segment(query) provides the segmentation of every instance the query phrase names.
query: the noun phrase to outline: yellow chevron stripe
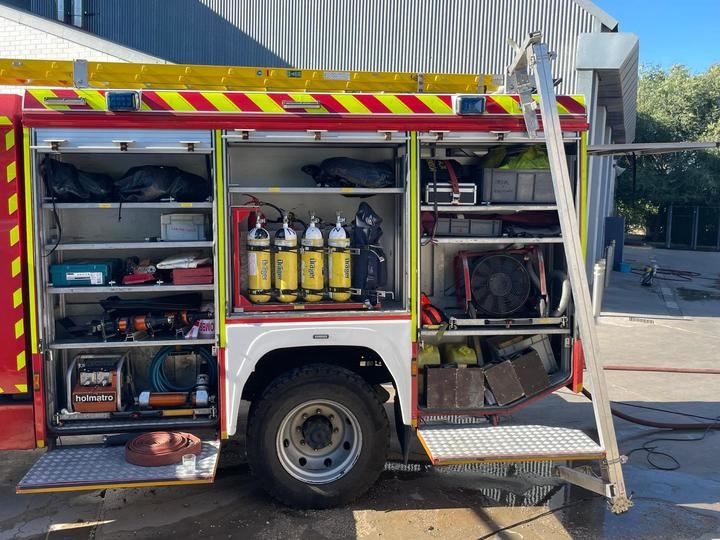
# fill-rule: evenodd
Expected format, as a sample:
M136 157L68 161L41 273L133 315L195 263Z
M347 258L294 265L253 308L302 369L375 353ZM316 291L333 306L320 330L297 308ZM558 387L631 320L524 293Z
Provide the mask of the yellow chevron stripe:
M253 93L249 93L245 95L252 101L264 112L285 112L283 108L271 98L267 94Z
M19 319L14 325L15 337L17 339L24 335L24 324L23 319Z
M288 95L293 101L306 102L310 102L317 103L317 101L314 97L309 94L301 93L288 93ZM322 106L316 109L311 109L311 112L316 113L326 113L328 112L326 108Z
M570 114L568 109L562 105L559 101L556 101L557 110L559 115L565 115ZM539 103L539 96L535 95L533 95L533 100L537 103Z
M20 237L19 232L20 232L19 227L19 225L16 225L10 229L9 236L10 246L12 246L16 245L19 241Z
M54 104L46 104L44 100L46 97L50 97L54 98L58 97L52 90L46 89L33 89L27 91L40 102L45 108L55 110L70 110L70 107L66 105Z
M171 109L175 111L187 111L191 112L197 110L178 92L165 91L161 92L157 92L156 95L172 108Z
M6 172L7 183L8 182L12 182L17 176L17 171L16 162L14 161L7 165Z
M5 116L0 116L0 125L12 125L12 122L10 118Z
M20 274L21 270L21 259L22 258L18 257L12 261L11 266L11 273L12 277L15 277Z
M241 110L238 106L229 99L224 93L216 92L202 92L201 95L207 99L218 111L233 112L240 112Z
M83 97L88 105L94 110L106 110L106 100L104 95L100 92L96 90L78 90L77 93L79 97Z
M15 213L18 209L18 195L16 194L12 194L8 199L8 215L11 215Z
M585 107L586 100L585 102L585 96L583 95L574 95L569 97L571 97L571 98L584 107Z
M390 113L399 114L411 114L414 112L412 110L395 96L379 94L374 96L376 98L392 112Z
M370 113L369 109L365 106L353 96L348 94L338 94L333 96L349 113L354 114L366 114Z
M432 110L433 113L440 114L449 114L453 112L452 107L448 105L439 97L435 95L425 94L418 94L416 97Z
M13 293L13 308L15 308L19 307L22 303L22 289L18 288L20 289L16 289Z
M27 391L27 384L16 384L15 386L19 392L24 393L28 392Z
M11 129L6 133L5 138L5 146L6 150L11 150L15 145L15 134L14 129Z
M501 95L493 95L492 98L500 107L504 109L507 114L522 114L521 108L517 101L511 96Z
M26 362L25 351L22 351L17 355L16 360L16 367L17 371L20 371L25 368L26 364Z

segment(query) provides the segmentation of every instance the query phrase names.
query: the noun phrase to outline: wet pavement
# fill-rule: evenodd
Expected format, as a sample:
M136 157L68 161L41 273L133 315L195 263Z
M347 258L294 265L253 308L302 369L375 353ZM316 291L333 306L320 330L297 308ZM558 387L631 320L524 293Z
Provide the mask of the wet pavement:
M257 486L243 461L243 441L232 441L223 453L215 485L25 495L15 495L12 489L39 452L6 452L0 454L0 538L262 538L481 538L487 535L498 539L613 538L639 538L708 539L720 537L720 434L716 432L670 432L645 428L615 419L621 452L630 456L624 468L626 483L636 505L624 515L613 515L602 498L549 477L552 465L542 462L502 465L496 464L431 468L420 462L422 455L417 447L412 455L415 463L406 467L390 462L377 484L351 507L321 511L295 511L276 503ZM638 275L614 273L605 300L598 330L604 363L684 367L720 367L720 254L626 248L625 258L639 265L656 257L661 266L702 272L704 276L688 281L657 281L652 288L640 288ZM655 420L687 422L704 421L630 406L650 406L712 418L720 416L715 376L607 371L610 396L624 412ZM547 423L593 431L592 407L586 399L564 389L503 421ZM656 469L676 465L668 458L638 450L645 444L676 458L678 470L668 471ZM659 438L680 440L648 442Z

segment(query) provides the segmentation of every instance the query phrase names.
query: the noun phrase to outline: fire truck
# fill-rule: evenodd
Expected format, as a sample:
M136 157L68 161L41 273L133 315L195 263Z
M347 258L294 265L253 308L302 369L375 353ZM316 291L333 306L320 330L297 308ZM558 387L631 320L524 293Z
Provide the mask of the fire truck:
M519 46L504 77L478 76L4 60L0 62L0 83L27 86L22 96L0 96L1 306L0 409L3 449L47 448L16 488L19 493L213 482L223 441L244 432L251 471L266 490L289 506L320 508L348 503L372 486L385 464L391 438L397 438L406 460L416 436L432 464L549 460L560 478L606 496L617 513L629 508L597 347L583 261L588 120L582 96L555 95L548 48L535 33ZM561 389L582 390L584 368L591 378L598 437L560 425L526 425L505 421L510 414ZM596 462L599 474L570 465L578 460Z

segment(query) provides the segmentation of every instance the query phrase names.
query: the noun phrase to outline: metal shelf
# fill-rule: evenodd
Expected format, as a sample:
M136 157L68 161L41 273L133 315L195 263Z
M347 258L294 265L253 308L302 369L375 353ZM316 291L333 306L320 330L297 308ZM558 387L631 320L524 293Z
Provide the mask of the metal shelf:
M49 284L46 288L47 293L52 295L75 294L123 293L174 292L205 291L211 291L215 289L215 284L176 285L172 284L156 284L142 285L130 286L121 285L113 286L94 286L72 287L54 287Z
M57 246L57 251L107 250L136 249L158 249L185 248L189 249L196 248L209 248L213 246L213 241L196 241L164 242L122 242L100 243L62 243ZM54 244L50 244L45 247L48 251L54 248Z
M274 193L297 194L346 194L364 195L387 194L404 194L405 188L368 188L346 187L337 188L333 187L322 188L318 187L249 187L234 185L229 185L229 193Z
M563 243L562 237L435 237L434 242L440 244L559 244Z
M445 212L462 214L471 213L501 213L514 212L537 211L557 211L557 205L553 204L491 204L489 205L437 205L438 212L446 213ZM424 205L421 205L421 211L435 212L434 205Z
M124 209L179 209L183 208L202 209L212 209L213 202L194 202L160 201L158 202L126 202L120 203L116 202L106 203L59 203L45 202L41 205L43 209L53 209L53 207L57 209L117 209L121 207Z
M570 328L532 326L518 327L507 328L503 327L487 328L470 328L454 330L426 329L421 329L420 333L422 337L435 337L440 333L443 337L448 336L483 336L506 335L552 334L570 334Z
M107 341L104 342L99 339L94 340L87 338L83 338L64 340L58 340L49 344L49 349L99 349L122 348L151 347L194 345L215 345L216 339L195 339L173 338L160 338L156 339L150 338L138 341L127 341L123 340Z

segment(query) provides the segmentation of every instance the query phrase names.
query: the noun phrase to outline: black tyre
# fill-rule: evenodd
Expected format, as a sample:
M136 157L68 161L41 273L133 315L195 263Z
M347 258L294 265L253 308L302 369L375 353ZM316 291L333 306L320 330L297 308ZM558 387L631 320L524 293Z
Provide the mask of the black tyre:
M252 406L248 426L248 458L252 471L263 488L286 505L298 508L325 508L347 504L362 494L375 482L385 463L389 440L389 425L387 415L374 390L358 375L348 370L334 366L318 364L294 370L275 379Z

